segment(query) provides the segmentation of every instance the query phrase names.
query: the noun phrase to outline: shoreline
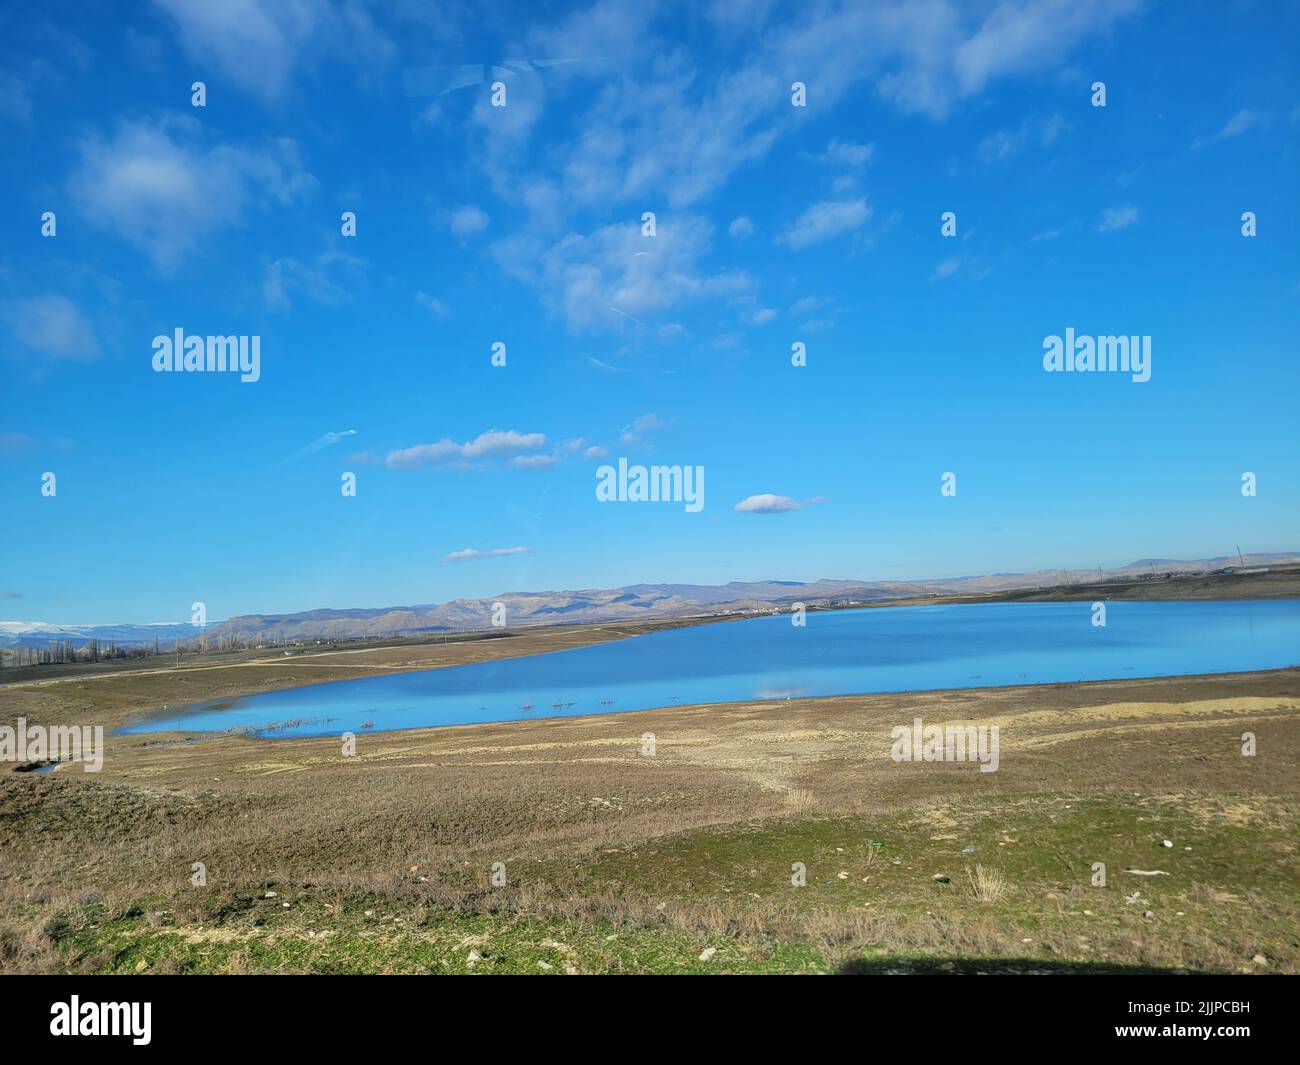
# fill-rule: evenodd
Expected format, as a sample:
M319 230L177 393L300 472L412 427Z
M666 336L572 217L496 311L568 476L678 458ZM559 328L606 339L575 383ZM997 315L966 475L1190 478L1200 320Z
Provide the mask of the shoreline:
M356 731L356 735L393 737L404 734L417 735L459 729L492 728L515 725L543 725L570 722L581 724L605 719L631 717L635 715L669 713L679 710L727 710L745 706L772 707L789 704L814 704L856 699L873 700L894 697L931 697L937 699L977 692L1012 695L1050 689L1093 690L1109 685L1150 684L1185 681L1228 682L1238 679L1293 674L1300 679L1300 662L1257 669L1184 674L1180 673L1078 680L979 685L962 687L901 689L896 691L863 691L777 698L755 698L705 702L695 702L573 715L545 715L484 721ZM236 737L264 743L322 740L337 740L340 733L331 732L274 736L251 727L247 729L205 730L134 731L116 728L105 735L121 737L164 737L181 742L198 743L229 737Z
M80 666L66 676L0 682L0 694L15 707L10 716L51 724L93 721L115 735L160 735L164 733L120 733L122 729L210 704L319 685L529 657L609 643L673 629L775 616L770 610L734 615L520 628L487 638L394 640L363 647L331 647L278 656L245 652L228 653L226 661L210 661L215 655L160 669L147 659L133 669L114 662ZM808 613L900 607L943 606L1027 600L980 596L976 598L904 600L810 609ZM1300 596L1259 598L1222 595L1204 602L1298 601ZM855 692L834 696L800 696L798 700L896 694L901 692ZM928 689L936 691L977 691L1017 684ZM657 708L587 714L580 717L618 716ZM512 720L550 721L570 719L564 715L556 715ZM1097 681L1042 681L1040 685L1107 682ZM225 733L201 731L190 734L203 738ZM1146 679L1197 675L1170 674ZM1115 677L1114 682L1141 678ZM425 728L459 727L434 724ZM1126 602L1172 601L1143 599ZM1278 668L1300 666L1298 661Z

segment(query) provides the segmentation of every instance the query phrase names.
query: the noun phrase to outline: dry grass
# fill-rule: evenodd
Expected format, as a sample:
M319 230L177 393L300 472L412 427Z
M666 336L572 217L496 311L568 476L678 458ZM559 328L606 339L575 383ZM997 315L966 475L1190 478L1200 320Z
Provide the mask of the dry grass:
M793 789L786 793L784 801L785 807L791 814L807 814L817 809L817 802L813 793L807 789Z
M104 771L97 776L63 769L42 777L0 771L0 971L49 971L65 964L46 929L94 905L125 916L141 906L184 929L221 927L260 944L261 926L237 924L270 885L295 906L331 907L336 917L372 909L438 924L449 913L726 937L753 947L807 940L836 965L877 949L997 954L1021 942L1003 907L1055 893L1065 925L1095 902L1024 885L1022 876L981 864L968 874L979 911L931 916L907 908L906 894L881 894L895 865L875 847L863 851L848 883L866 893L851 905L806 905L765 888L700 889L713 858L707 850L674 882L667 865L652 865L634 881L622 870L601 874L606 862L663 844L669 856L727 827L762 834L770 824L801 832L841 817L865 824L856 841L877 839L871 818L912 818L922 840L974 831L965 811L978 803L1046 794L1165 795L1198 823L1278 830L1294 823L1294 797L1300 789L1300 671L1248 675L742 704L360 736L357 757L343 758L331 739L265 741L233 736L187 743L175 736L110 735ZM930 721L997 721L1002 727L1002 768L993 775L963 765L893 763L888 757L889 728L918 714ZM1174 931L1123 927L1123 938L1088 941L1094 956L1113 949L1151 965L1239 964L1241 929L1209 931L1193 949ZM1245 901L1210 904L1201 883L1190 886L1183 910L1268 915L1273 924L1294 920L1236 885L1222 890ZM1238 753L1244 727L1261 735L1261 756L1247 760ZM924 886L935 869L961 867L961 843L954 840L944 865L916 871ZM509 888L492 889L487 876L496 860L508 865ZM639 736L649 728L659 738L656 758L641 758ZM205 862L211 888L190 888L191 864ZM259 955L246 945L230 965L257 968ZM1277 868L1296 862L1294 850L1271 856ZM1063 931L1055 949L1084 951ZM1115 921L1133 917L1121 901Z
M982 903L996 903L1002 901L1008 892L1008 885L1002 873L995 869L976 864L973 869L967 866L967 874L975 898Z

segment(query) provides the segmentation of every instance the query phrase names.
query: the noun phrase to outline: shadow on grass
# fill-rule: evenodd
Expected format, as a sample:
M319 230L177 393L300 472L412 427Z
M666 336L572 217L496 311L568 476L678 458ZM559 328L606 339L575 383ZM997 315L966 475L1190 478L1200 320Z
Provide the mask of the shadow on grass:
M835 972L840 975L993 975L1010 974L1033 975L1187 975L1207 973L1211 971L1101 962L1054 961L1036 958L900 958L881 957L853 959L841 965Z

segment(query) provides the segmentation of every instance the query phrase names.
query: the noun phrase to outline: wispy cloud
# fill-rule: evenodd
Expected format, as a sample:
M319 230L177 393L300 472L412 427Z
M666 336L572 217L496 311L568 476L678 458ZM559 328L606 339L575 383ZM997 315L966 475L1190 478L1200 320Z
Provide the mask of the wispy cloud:
M427 308L435 317L442 319L450 316L451 310L443 301L418 290L415 296L416 302Z
M930 279L932 281L945 279L952 276L957 273L960 265L959 261L955 258L948 258L939 263L936 267Z
M1264 117L1257 112L1246 109L1242 109L1230 118L1218 134L1219 139L1227 139L1239 136L1253 128L1263 125L1265 121Z
M1138 8L1138 0L1046 0L1033 6L934 3L818 3L779 23L765 8L747 5L745 33L727 32L726 61L702 63L687 50L666 42L652 6L595 2L548 26L520 33L520 45L528 54L618 56L617 61L557 69L545 95L574 105L568 112L547 111L546 138L538 137L543 113L541 92L515 92L508 108L491 108L484 95L471 112L467 157L487 176L487 188L526 217L518 232L492 246L505 272L540 290L544 303L575 331L626 330L630 324L608 310L612 307L653 327L656 312L754 287L745 273L707 268L709 224L689 215L718 195L738 172L761 161L792 128L789 87L793 80L807 81L819 112L870 86L900 110L945 120L954 105L983 91L996 79L1044 71L1065 61L1076 44ZM805 212L780 239L789 248L803 248L862 227L871 211L841 173L834 193ZM608 216L609 209L661 203L658 237L644 241L634 225L591 230L590 218ZM832 139L822 154L826 166L857 172L871 160L871 144ZM743 215L728 226L733 239L751 236L754 224ZM732 27L731 19L714 17L714 27Z
M73 302L62 295L50 294L15 301L6 308L6 316L16 336L25 346L34 351L60 359L83 359L95 356L99 349L98 341L90 325Z
M640 443L651 433L666 427L667 422L655 413L648 413L638 417L629 425L624 427L619 437L619 444L626 446Z
M793 249L800 249L858 229L868 220L871 211L864 197L850 200L832 201L821 201L810 206L779 241Z
M1140 218L1140 212L1136 206L1124 206L1122 207L1102 209L1098 232L1111 232L1121 230L1137 223Z
M120 123L109 138L92 135L80 141L78 164L68 183L70 193L91 224L115 230L124 240L142 250L160 270L171 271L211 233L239 222L249 208L286 205L304 199L315 187L315 180L302 168L294 142L282 139L258 148L203 144L200 125L189 117L152 122L131 120Z
M458 443L448 438L435 442L390 451L383 460L390 469L405 469L469 463L483 460L512 458L544 447L546 439L543 433L523 433L513 430L489 429L470 441Z
M338 443L356 434L356 430L348 429L337 432L327 432L301 448L282 461L285 463L292 462Z
M358 278L366 266L365 260L331 249L306 263L291 257L276 260L268 264L263 282L263 294L268 305L280 309L290 309L294 293L314 302L327 305L337 305L349 301L353 296Z
M451 216L449 227L453 236L462 241L471 236L480 232L488 226L490 220L488 215L478 207L472 205L468 205L457 209Z
M727 296L747 289L753 284L742 270L710 270L702 264L711 246L713 228L707 219L689 214L659 221L655 237L644 237L638 225L608 225L590 234L568 233L557 241L526 232L493 244L492 251L501 265L509 274L539 287L544 304L577 331L628 329L627 320L641 327L652 315L707 297Z
M753 235L755 231L755 226L751 219L746 216L740 216L732 220L729 225L728 230L729 235L737 239L743 239Z
M376 26L365 4L332 0L296 0L272 3L256 3L249 0L214 4L203 0L154 0L168 16L186 52L206 66L220 72L223 80L270 103L283 97L304 73L322 61L351 63L359 74L380 69L395 61L397 46Z
M976 158L984 165L1007 162L1032 144L1046 149L1054 144L1066 127L1065 119L1057 113L1045 117L1027 116L1017 129L996 131L983 139L976 148Z
M856 169L865 166L873 156L875 145L870 143L859 143L833 138L821 156L821 161L828 165Z
M444 561L458 561L477 560L526 554L531 553L532 549L525 546L514 546L516 547L496 548L485 551L473 548L469 548L452 552L445 556Z

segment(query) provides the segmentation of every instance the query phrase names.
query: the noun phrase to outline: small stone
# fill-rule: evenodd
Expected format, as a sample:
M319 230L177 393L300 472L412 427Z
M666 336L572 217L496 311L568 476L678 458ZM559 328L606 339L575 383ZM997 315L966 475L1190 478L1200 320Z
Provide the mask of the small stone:
M933 875L932 880L939 883L950 883L950 878L945 874L937 873Z
M1175 845L1171 841L1166 839L1162 841L1162 846L1166 848L1171 848Z
M1257 954L1253 956L1252 961L1255 965L1264 966L1268 964L1268 960L1263 954Z
M699 956L699 960L706 962L711 960L716 953L716 948L710 947L702 951Z
M475 950L471 950L468 955L466 961L467 965L473 966L473 965L482 960L482 956Z
M270 899L278 897L278 893L274 891L266 891L263 897L267 899Z
M844 880L848 879L849 874L845 871L840 871L837 875L838 879Z

